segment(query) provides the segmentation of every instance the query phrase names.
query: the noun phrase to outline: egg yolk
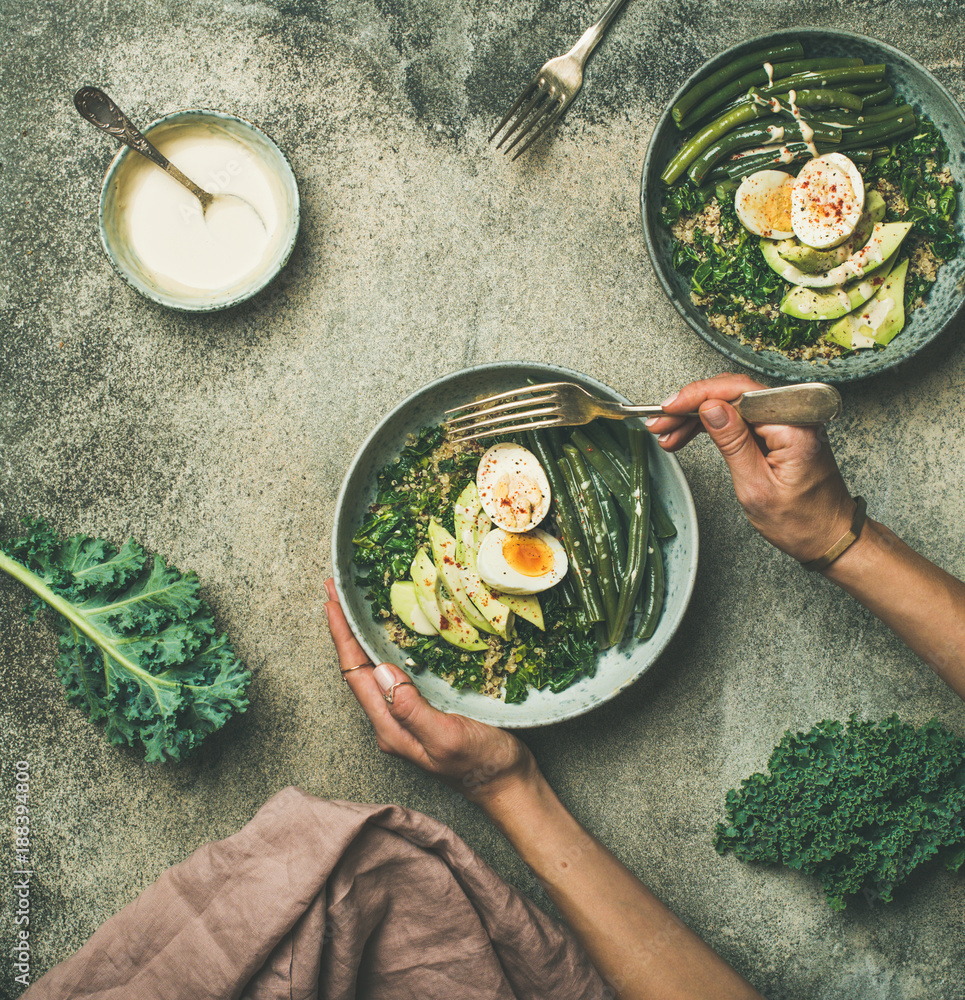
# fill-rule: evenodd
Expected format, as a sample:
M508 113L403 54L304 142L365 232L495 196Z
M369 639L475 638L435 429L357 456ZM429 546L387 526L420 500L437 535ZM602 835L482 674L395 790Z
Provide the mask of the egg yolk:
M547 543L537 536L528 534L509 534L503 542L502 551L506 563L514 570L527 577L541 577L546 575L553 569L555 561L553 551Z

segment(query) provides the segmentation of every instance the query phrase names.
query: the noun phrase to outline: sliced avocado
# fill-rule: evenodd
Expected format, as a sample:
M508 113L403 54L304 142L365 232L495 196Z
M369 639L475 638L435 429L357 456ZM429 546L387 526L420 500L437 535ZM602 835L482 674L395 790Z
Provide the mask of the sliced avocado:
M486 618L476 609L467 593L461 572L462 568L456 557L456 541L436 518L431 518L429 526L429 536L433 558L437 571L451 594L453 602L463 618L475 628L487 632L496 632Z
M761 239L760 246L765 260L771 268L789 283L809 287L831 288L861 277L882 264L896 251L911 228L912 223L879 223L875 224L871 237L862 249L853 254L843 263L827 271L812 274L808 274L790 264L779 255L776 241Z
M884 199L879 192L872 190L866 193L864 211L851 237L841 244L828 250L818 250L801 243L795 238L778 241L777 250L781 258L806 273L814 273L823 272L843 263L852 255L866 244L872 233L875 224L884 219L886 207Z
M423 635L435 635L439 632L426 616L419 605L414 582L410 581L395 581L390 588L390 605L393 613L411 629L416 632Z
M487 643L481 640L479 634L460 614L452 601L437 599L438 574L434 563L425 549L420 549L411 565L411 577L414 584L418 604L431 623L445 640L456 647L469 651L480 651L488 648Z
M466 593L475 608L502 638L508 639L513 631L514 614L505 604L497 599L493 590L480 579L476 566L476 555L479 543L476 532L476 520L482 511L482 507L476 484L471 482L463 490L456 502L454 516L456 531L456 555Z
M862 305L876 293L894 265L898 251L894 252L885 263L858 281L837 288L825 290L796 286L785 296L780 307L783 313L801 319L817 321L833 320L845 315Z
M537 595L512 595L494 592L500 603L504 604L520 617L532 623L541 630L545 630L543 614Z
M850 350L878 345L886 346L904 326L904 285L909 261L905 259L891 270L874 296L858 309L833 324L826 335L827 339Z
M468 552L465 542L467 528L471 533L473 548L475 544L474 532L475 520L482 508L480 497L475 482L470 482L463 490L456 501L454 509L454 520L456 544L456 558L461 563L466 564Z
M476 552L482 540L489 532L493 527L493 523L484 510L480 510L476 517L474 529L475 534Z

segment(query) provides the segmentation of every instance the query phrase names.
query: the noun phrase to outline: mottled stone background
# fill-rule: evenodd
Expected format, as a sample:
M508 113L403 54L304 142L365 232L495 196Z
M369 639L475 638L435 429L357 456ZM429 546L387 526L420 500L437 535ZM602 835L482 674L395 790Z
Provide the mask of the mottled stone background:
M541 61L566 49L598 12L597 3L490 0L271 0L76 2L5 0L2 5L0 176L0 534L12 536L24 515L43 514L57 530L136 539L199 575L220 622L254 672L250 708L185 764L145 765L139 752L115 748L62 698L51 628L27 621L23 588L0 579L0 944L5 957L12 940L12 763L26 756L33 776L33 977L67 956L106 918L204 841L235 832L270 794L291 782L321 796L402 803L444 819L521 891L546 904L538 884L481 815L408 766L380 757L366 721L336 674L322 609L334 502L348 459L385 410L422 383L471 363L502 359L544 359L586 371L641 402L658 400L685 381L724 370L724 360L691 333L664 298L646 257L637 208L640 166L657 116L684 76L721 49L763 31L795 25L849 27L903 48L962 100L965 12L958 2L896 2L630 0L591 62L583 94L554 136L513 165L486 145L488 131ZM681 455L701 520L701 571L686 623L651 678L589 716L525 736L575 815L772 1000L914 997L959 1000L965 993L965 878L925 870L887 907L858 900L843 913L830 912L814 879L719 858L710 841L726 789L763 764L783 730L855 712L965 727L963 705L867 612L767 547L741 517L719 457L702 441ZM261 123L289 153L302 190L302 235L286 273L252 305L215 316L176 315L139 297L116 278L101 250L96 227L98 190L114 145L77 117L70 98L81 84L100 84L141 123L184 106L220 107ZM849 484L867 497L869 511L952 572L965 576L962 439L965 354L960 327L898 373L845 389L846 414L831 433ZM0 994L15 994L11 959L0 957Z

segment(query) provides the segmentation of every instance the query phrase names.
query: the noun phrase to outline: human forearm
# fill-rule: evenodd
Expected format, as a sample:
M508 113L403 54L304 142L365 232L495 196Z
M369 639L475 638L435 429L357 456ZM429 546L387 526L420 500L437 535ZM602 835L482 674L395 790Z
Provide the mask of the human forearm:
M825 571L824 575L858 600L884 622L961 697L965 699L965 584L942 570L914 551L885 526L868 519L859 539Z
M479 800L482 807L541 881L555 905L583 945L598 971L622 1000L693 998L748 998L760 995L682 922L569 813L537 769L524 779L501 788L495 795Z

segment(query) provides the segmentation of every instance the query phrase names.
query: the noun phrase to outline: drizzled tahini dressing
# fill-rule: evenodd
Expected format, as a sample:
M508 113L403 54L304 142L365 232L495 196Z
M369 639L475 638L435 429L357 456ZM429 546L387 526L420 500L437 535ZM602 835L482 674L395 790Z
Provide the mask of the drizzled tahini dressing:
M161 152L199 186L214 194L225 193L238 196L251 206L240 205L232 199L215 200L205 216L197 199L170 176L140 156L132 156L116 176L116 201L126 229L125 237L147 275L159 289L174 292L223 292L242 285L255 276L281 239L280 213L284 195L278 180L252 147L214 124L197 122L174 125L151 134L151 139Z
M818 157L819 153L814 140L814 130L805 119L796 102L797 94L795 90L790 90L788 96L790 112L800 128L802 139L812 157ZM775 114L780 113L783 109L779 98L775 97L768 99L753 91L751 98L756 105L769 108ZM793 161L794 154L787 145L783 145L777 152L776 161L787 164ZM773 66L765 62L763 66L772 85ZM775 135L772 141L779 142L784 139L783 128L780 135Z

